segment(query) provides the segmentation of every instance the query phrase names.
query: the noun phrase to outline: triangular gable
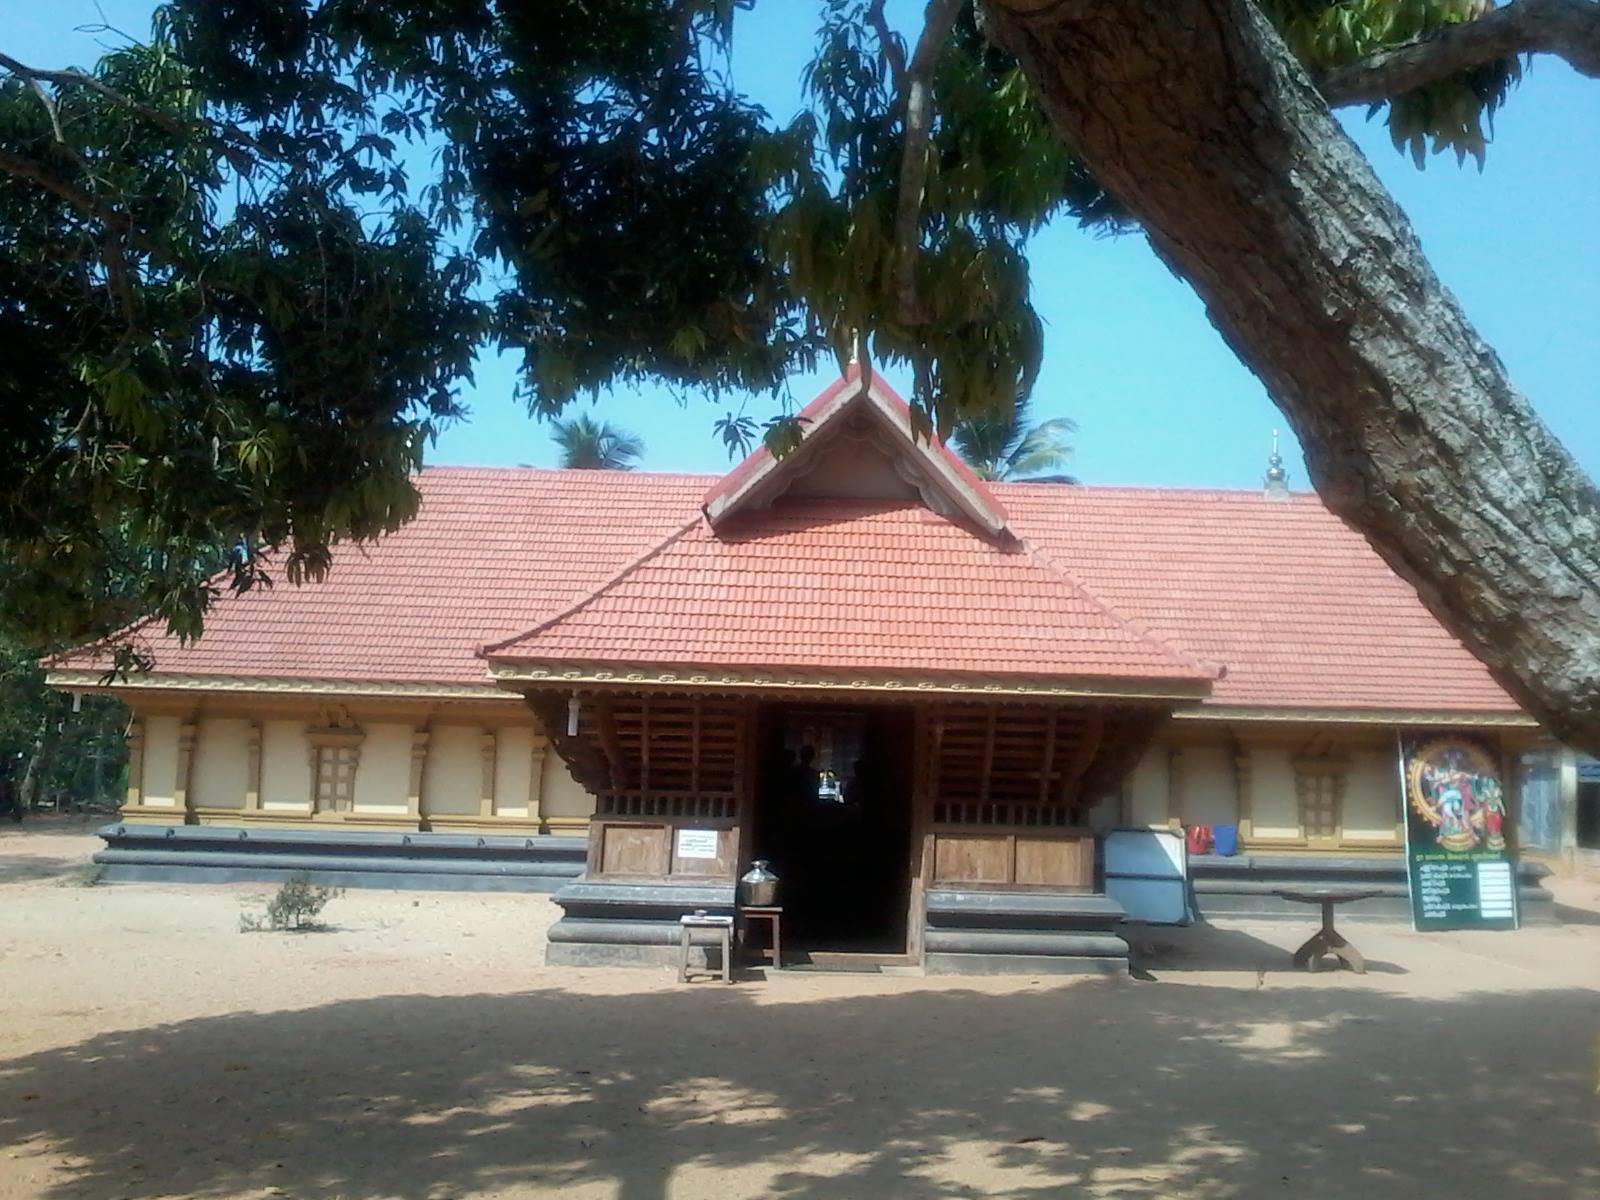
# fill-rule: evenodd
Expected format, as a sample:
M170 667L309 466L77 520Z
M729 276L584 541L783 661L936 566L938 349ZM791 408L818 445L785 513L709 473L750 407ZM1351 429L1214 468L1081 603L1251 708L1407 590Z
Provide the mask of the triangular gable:
M888 498L897 492L915 497L934 512L969 523L987 535L999 537L1008 534L1008 514L990 489L936 437L920 438L913 433L910 406L874 371L864 385L859 364L851 364L844 376L822 392L798 414L802 433L801 445L780 460L762 446L721 479L704 497L703 511L713 527L718 527L740 512L762 508L788 492L844 498ZM830 483L824 492L816 490L823 479Z

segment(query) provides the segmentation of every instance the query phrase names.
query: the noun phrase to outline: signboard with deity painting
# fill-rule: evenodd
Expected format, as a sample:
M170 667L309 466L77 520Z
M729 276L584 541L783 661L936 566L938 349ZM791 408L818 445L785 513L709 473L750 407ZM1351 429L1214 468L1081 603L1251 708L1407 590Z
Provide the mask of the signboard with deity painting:
M1482 740L1467 734L1402 735L1400 753L1406 820L1407 861L1414 927L1419 930L1474 928L1515 929L1518 918L1514 863L1507 846L1507 804L1500 758L1494 749Z

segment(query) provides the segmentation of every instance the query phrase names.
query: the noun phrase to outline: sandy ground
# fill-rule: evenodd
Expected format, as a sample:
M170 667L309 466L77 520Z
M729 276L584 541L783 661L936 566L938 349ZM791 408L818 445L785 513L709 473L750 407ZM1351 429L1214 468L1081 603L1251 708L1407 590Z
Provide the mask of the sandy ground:
M681 986L664 973L544 968L541 935L556 911L544 897L350 892L329 906L330 932L295 935L238 932L239 915L265 901L267 887L86 885L91 825L71 819L0 829L0 1200L118 1197L570 1198L1145 1197L1593 1197L1599 1194L1600 887L1562 883L1569 925L1508 935L1417 935L1396 925L1350 927L1374 967L1369 975L1291 973L1284 954L1311 926L1246 923L1149 940L1149 980L949 979L801 974Z

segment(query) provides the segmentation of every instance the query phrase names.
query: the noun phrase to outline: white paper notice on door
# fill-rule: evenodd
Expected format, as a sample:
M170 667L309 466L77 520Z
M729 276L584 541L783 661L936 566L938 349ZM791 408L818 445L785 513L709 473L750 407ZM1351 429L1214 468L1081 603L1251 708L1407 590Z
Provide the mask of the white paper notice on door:
M718 855L718 830L681 828L676 833L676 856L681 859L716 859Z

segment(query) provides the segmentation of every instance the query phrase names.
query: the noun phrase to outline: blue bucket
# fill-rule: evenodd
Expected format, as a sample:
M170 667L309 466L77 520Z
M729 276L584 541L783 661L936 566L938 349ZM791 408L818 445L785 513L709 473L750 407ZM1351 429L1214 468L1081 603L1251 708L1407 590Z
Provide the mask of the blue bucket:
M1220 856L1235 856L1238 851L1238 827L1234 824L1218 824L1213 826L1213 851Z

